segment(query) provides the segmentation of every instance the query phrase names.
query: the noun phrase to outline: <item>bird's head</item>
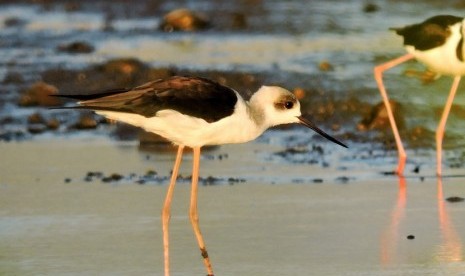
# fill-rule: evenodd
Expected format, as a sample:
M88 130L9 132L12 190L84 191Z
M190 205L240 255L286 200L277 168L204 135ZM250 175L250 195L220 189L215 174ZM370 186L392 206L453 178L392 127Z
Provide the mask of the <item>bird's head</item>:
M258 120L267 127L284 124L297 123L301 124L313 130L327 139L344 147L348 147L343 143L332 137L319 128L312 122L302 116L300 108L300 103L293 93L283 88L275 86L263 86L250 98L250 104L252 108L256 113L254 116L258 117Z

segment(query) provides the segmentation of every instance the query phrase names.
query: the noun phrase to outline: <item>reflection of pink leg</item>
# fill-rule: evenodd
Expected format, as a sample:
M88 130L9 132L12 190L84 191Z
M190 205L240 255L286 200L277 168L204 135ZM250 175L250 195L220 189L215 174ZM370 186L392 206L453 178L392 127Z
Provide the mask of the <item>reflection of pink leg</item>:
M183 152L184 146L178 146L178 149L170 183L168 189L165 200L164 205L162 212L162 224L163 234L164 256L164 268L165 276L169 276L169 231L170 211L170 207L174 190L175 185L178 174Z
M460 82L461 77L457 75L454 79L448 98L442 114L441 119L436 131L436 138L437 160L437 175L441 177L442 171L442 143L444 135L446 123L454 98Z
M405 211L407 200L407 186L406 181L404 177L399 177L397 200L395 205L391 213L391 219L389 225L384 232L381 239L381 247L380 245L381 253L381 263L384 265L388 265L395 261L395 258L397 254L397 246L399 242L399 229L405 215Z
M392 68L410 59L414 58L412 54L407 54L400 57L380 65L374 68L374 74L375 78L386 108L391 126L395 139L399 157L399 162L396 171L397 175L402 175L404 169L407 156L403 146L394 117L389 101L387 93L383 83L382 76L383 72Z
M213 276L213 272L212 267L205 245L199 226L199 220L197 206L198 182L199 175L200 155L200 147L194 147L193 150L193 165L191 195L190 211L189 212L191 223L196 237L198 242L202 257L203 257L205 266L207 270L208 276Z
M436 258L440 261L445 262L463 262L462 246L462 242L458 233L454 227L450 218L444 198L443 189L442 178L438 176L437 181L437 193L438 205L439 225L441 232L442 242L441 246L437 247L441 250L437 254Z

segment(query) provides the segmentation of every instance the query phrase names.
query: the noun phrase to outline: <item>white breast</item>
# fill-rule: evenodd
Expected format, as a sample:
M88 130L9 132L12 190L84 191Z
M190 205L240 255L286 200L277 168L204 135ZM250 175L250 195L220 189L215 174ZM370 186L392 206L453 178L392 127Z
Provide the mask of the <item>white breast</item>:
M465 63L461 61L457 58L456 51L457 46L461 38L461 22L451 27L451 35L448 39L445 44L439 47L430 50L424 51L415 50L413 46L406 46L407 52L412 53L417 60L425 64L428 68L437 73L447 75L465 75Z
M247 142L256 138L267 129L257 125L251 118L248 112L246 103L240 98L235 107L235 111L232 115L212 123L205 122L205 120L185 115L173 110L163 110L158 112L155 117L147 118L137 114L124 113L107 111L98 111L97 113L111 119L137 126L166 138L176 144L191 147L222 144L239 143Z

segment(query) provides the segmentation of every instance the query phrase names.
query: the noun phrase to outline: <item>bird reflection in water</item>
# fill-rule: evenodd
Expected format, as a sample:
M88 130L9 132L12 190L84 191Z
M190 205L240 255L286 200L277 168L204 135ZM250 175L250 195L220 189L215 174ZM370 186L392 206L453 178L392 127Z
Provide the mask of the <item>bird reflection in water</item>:
M400 229L405 220L405 212L408 198L407 195L407 183L405 177L398 177L398 191L395 204L391 212L389 224L381 235L380 248L380 261L383 266L387 266L397 263L401 254L398 248L401 240L406 240L408 237L401 236ZM440 238L439 243L433 252L433 259L439 263L443 263L460 262L464 260L462 252L462 242L450 218L444 195L443 189L442 178L438 176L437 183L438 226L440 231Z
M404 177L399 177L398 192L396 200L396 204L392 210L390 218L390 222L388 226L382 235L381 240L381 247L380 245L381 252L380 256L381 260L381 264L386 265L391 264L395 262L394 258L397 254L397 246L399 242L399 227L403 221L405 216L405 211L407 199L407 194L406 181Z
M438 247L435 258L440 262L458 262L463 261L462 248L462 243L460 238L450 219L449 214L447 207L445 203L445 198L443 193L443 189L442 178L438 176L437 185L438 214L441 237L441 243Z

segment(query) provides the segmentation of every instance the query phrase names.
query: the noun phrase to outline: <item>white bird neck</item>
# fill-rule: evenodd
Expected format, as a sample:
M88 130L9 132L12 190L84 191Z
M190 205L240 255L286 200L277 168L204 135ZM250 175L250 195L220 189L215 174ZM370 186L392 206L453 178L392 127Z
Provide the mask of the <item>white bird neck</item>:
M250 118L258 127L262 127L266 128L269 126L265 125L266 120L266 116L263 108L258 101L254 100L253 96L248 103L246 101L247 112Z

